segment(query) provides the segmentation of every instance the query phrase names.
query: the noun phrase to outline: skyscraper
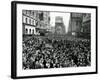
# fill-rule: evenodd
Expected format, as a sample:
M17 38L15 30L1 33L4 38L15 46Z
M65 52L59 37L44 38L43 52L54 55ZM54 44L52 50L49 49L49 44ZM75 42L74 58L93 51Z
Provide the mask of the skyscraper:
M63 22L63 18L61 16L57 16L55 19L55 33L58 34L65 34L65 26Z
M71 13L69 24L69 28L68 32L72 34L70 35L75 35L75 36L79 34L80 34L82 25L82 13Z

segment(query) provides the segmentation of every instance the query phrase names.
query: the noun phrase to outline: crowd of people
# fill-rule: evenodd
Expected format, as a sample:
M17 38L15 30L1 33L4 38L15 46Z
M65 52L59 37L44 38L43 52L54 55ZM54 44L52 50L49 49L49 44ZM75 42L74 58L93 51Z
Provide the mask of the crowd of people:
M23 65L23 69L33 69L50 68L56 68L71 67L75 67L90 66L91 64L91 53L90 40L84 39L73 38L72 40L72 38L62 39L58 39L52 38L54 39L46 38L37 37L33 37L27 40L23 40L23 52L22 57Z

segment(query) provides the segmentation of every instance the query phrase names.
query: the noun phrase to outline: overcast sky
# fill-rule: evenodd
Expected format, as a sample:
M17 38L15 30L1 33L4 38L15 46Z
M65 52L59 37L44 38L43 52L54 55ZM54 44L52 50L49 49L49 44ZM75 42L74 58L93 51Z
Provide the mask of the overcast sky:
M66 13L56 12L50 12L50 24L51 26L55 26L55 17L57 16L61 16L63 18L64 26L65 24L66 34L68 31L69 21L70 17L70 13Z

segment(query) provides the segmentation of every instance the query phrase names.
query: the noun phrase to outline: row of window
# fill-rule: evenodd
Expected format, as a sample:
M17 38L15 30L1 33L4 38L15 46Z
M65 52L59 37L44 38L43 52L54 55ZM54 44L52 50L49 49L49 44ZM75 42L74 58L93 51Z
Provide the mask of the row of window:
M34 34L34 28L33 30L31 29L27 29L26 27L25 32L25 34ZM29 30L29 31L28 32L28 30Z
M23 13L29 16L32 16L30 15L34 16L34 11L29 10L31 11L27 10L23 10ZM43 12L42 12L38 14L39 16L40 21L41 20L45 19L43 17Z
M23 10L23 14L32 15L34 15L34 11L28 10Z
M23 18L25 19L25 23L28 24L32 25L36 25L36 20L34 20L30 18L26 17L27 18Z

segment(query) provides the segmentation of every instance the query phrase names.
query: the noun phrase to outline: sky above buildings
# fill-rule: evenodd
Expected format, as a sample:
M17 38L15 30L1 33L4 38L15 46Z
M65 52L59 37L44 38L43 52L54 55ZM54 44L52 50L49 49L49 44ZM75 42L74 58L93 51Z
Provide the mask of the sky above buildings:
M57 12L50 12L50 24L53 28L55 25L55 17L60 16L63 18L63 22L65 26L66 32L67 34L68 30L70 17L70 13Z

